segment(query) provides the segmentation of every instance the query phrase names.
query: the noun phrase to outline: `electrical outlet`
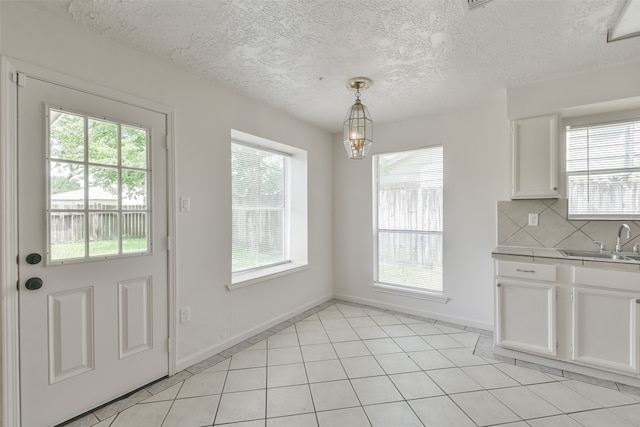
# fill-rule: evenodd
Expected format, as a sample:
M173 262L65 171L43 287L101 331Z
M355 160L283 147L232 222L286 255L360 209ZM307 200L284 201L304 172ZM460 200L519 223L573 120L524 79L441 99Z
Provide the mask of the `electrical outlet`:
M180 310L180 317L181 323L185 323L191 321L190 306L186 306L188 307L182 307Z
M528 225L531 226L538 226L539 224L539 214L535 213L529 213L528 216Z

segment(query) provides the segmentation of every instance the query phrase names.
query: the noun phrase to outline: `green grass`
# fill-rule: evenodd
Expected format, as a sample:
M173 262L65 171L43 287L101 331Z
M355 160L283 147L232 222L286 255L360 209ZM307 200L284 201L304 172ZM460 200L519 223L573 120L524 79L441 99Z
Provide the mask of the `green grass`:
M83 258L85 255L85 246L84 242L76 242L72 243L68 243L52 244L52 259L57 260L77 258ZM110 255L114 255L118 254L118 240L102 240L100 241L90 241L90 256ZM137 239L127 239L123 240L123 253L138 252L142 252L147 250L147 242L146 238L139 238Z

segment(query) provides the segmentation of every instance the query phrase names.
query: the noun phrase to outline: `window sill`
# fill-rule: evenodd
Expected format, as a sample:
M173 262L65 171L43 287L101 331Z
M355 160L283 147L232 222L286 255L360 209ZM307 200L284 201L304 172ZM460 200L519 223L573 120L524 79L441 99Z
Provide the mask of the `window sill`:
M249 272L232 275L232 284L227 285L227 289L231 291L256 284L300 271L306 270L309 264L305 264L292 262Z
M436 293L432 291L409 288L379 283L374 283L370 286L373 291L404 296L427 300L446 304L450 299L441 293Z

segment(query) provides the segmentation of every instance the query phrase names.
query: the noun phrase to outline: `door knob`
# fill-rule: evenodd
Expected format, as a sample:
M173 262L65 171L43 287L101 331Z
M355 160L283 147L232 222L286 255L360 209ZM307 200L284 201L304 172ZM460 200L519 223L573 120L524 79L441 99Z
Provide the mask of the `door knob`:
M43 283L42 279L35 277L34 278L30 278L26 281L25 286L28 290L37 290L41 288L43 284Z
M30 253L30 254L26 256L26 262L29 264L33 265L37 264L42 260L42 256L40 254L36 253Z

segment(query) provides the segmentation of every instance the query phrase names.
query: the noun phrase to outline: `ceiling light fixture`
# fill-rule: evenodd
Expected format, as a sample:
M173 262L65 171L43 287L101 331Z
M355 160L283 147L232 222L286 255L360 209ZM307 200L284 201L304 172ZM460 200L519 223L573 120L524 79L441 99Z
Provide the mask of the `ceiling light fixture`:
M372 80L365 77L357 77L349 80L346 85L347 88L355 91L356 101L348 110L344 123L344 145L350 159L364 159L370 150L372 143L373 123L367 107L360 102L360 91L368 88L373 84Z

